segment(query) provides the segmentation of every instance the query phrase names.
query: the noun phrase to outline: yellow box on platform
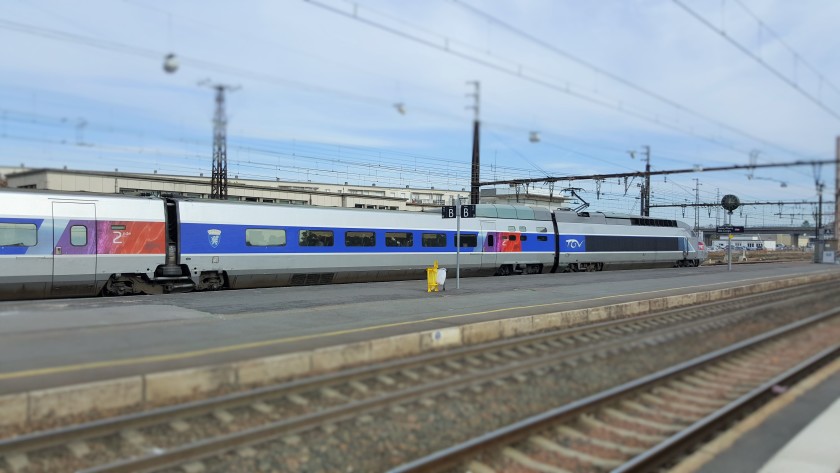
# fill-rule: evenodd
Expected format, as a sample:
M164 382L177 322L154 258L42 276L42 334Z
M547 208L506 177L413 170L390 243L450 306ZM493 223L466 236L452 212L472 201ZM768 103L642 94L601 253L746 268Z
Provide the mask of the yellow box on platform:
M427 292L438 292L439 288L437 282L438 262L439 261L435 260L433 266L427 268Z

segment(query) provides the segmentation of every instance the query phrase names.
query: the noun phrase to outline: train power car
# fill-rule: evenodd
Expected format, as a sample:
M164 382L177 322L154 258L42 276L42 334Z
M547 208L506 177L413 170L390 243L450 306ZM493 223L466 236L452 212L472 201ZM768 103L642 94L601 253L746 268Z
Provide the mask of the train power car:
M624 267L695 266L706 257L696 235L683 222L600 213L579 213L528 206L478 204L475 219L461 219L461 240L456 242L456 221L432 212L401 212L235 202L34 191L0 190L0 299L161 293L179 291L377 281L425 278L425 269L436 259L441 266L454 266L459 248L462 276L525 274L564 271L590 271Z
M0 193L0 299L8 299L97 295L110 282L123 273L138 275L139 280L154 281L156 269L165 263L166 241L164 203L161 199L15 191L7 190Z

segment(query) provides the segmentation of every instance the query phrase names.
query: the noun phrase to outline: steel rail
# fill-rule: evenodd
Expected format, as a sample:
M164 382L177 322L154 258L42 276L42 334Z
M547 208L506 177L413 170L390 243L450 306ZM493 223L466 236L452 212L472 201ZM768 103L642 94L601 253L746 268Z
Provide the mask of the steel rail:
M809 358L740 397L734 401L695 423L647 451L640 454L610 473L630 473L654 471L659 468L674 462L687 451L727 425L741 414L765 403L777 395L774 391L778 385L789 387L840 356L840 342Z
M512 444L525 439L534 431L542 430L556 424L571 420L581 415L625 397L635 391L642 390L661 383L665 380L695 369L768 341L779 338L801 329L828 319L840 315L840 308L836 308L750 338L724 348L618 386L526 419L459 444L439 451L389 470L388 473L422 473L443 471L454 467L484 451L499 446ZM641 470L627 470L629 471L651 471L640 466ZM651 458L657 457L651 452Z
M752 312L761 308L753 306L739 311L701 319L677 326L664 327L640 334L631 334L593 346L585 346L571 349L560 356L554 353L523 361L512 361L506 365L447 379L330 408L317 412L194 442L165 451L97 466L83 470L79 473L120 473L154 471L174 467L191 461L195 461L230 450L267 441L277 437L328 423L335 423L394 404L455 390L509 376L516 373L559 364L568 359L636 344L670 331L682 331L698 325L713 323L722 317L737 317L743 312ZM772 304L783 304L790 300L772 302Z
M663 318L690 310L701 310L711 308L725 310L729 306L750 302L754 300L767 303L767 297L796 293L801 296L803 288L798 286L784 289L702 304L688 308L678 308L631 318L612 320L558 331L541 333L490 342L478 345L419 355L408 359L402 359L295 380L216 397L163 407L46 431L31 433L8 439L0 440L0 455L21 451L30 452L61 445L74 441L105 436L127 429L135 429L168 422L173 420L207 414L215 410L240 406L299 392L312 390L384 373L424 366L431 362L472 355L551 340L653 319ZM817 290L829 282L806 287L808 292Z

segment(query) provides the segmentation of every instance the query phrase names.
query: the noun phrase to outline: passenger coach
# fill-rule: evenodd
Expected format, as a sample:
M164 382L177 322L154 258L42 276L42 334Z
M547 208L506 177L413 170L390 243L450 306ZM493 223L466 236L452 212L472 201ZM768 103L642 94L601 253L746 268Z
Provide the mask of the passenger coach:
M456 242L456 220L441 218L440 212L403 212L180 199L4 190L0 192L0 299L155 293L178 291L395 280L425 277L425 268L437 260L442 267L454 267L458 249L463 276L523 274L563 271L593 271L612 267L697 266L706 256L701 240L683 222L601 213L578 213L537 207L487 204L477 206L475 219L461 219L461 240Z

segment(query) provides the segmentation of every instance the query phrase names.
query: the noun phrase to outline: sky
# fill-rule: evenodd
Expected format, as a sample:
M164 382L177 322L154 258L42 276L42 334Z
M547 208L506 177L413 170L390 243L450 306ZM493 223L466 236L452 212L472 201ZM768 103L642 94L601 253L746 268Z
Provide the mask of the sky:
M840 3L827 0L604 0L592 3L572 0L428 0L424 1L344 0L217 1L89 0L84 2L3 0L0 25L0 165L208 176L211 168L215 90L200 82L230 86L226 98L229 175L255 179L469 190L476 80L479 84L481 181L644 171L646 146L652 171L833 159L840 128L840 63L836 25L840 17ZM714 202L731 193L744 202L816 202L818 181L824 183L824 200L835 199L835 167L823 165L653 176L652 205ZM594 211L639 213L639 179L558 181L553 192L574 186ZM733 214L732 224L763 225L814 223L815 204L746 206ZM694 222L693 208L653 208L652 215ZM698 211L700 224L723 224L719 209ZM178 70L167 74L162 67L167 53L178 57ZM833 204L823 206L824 221L833 220ZM547 193L547 184L531 187Z

